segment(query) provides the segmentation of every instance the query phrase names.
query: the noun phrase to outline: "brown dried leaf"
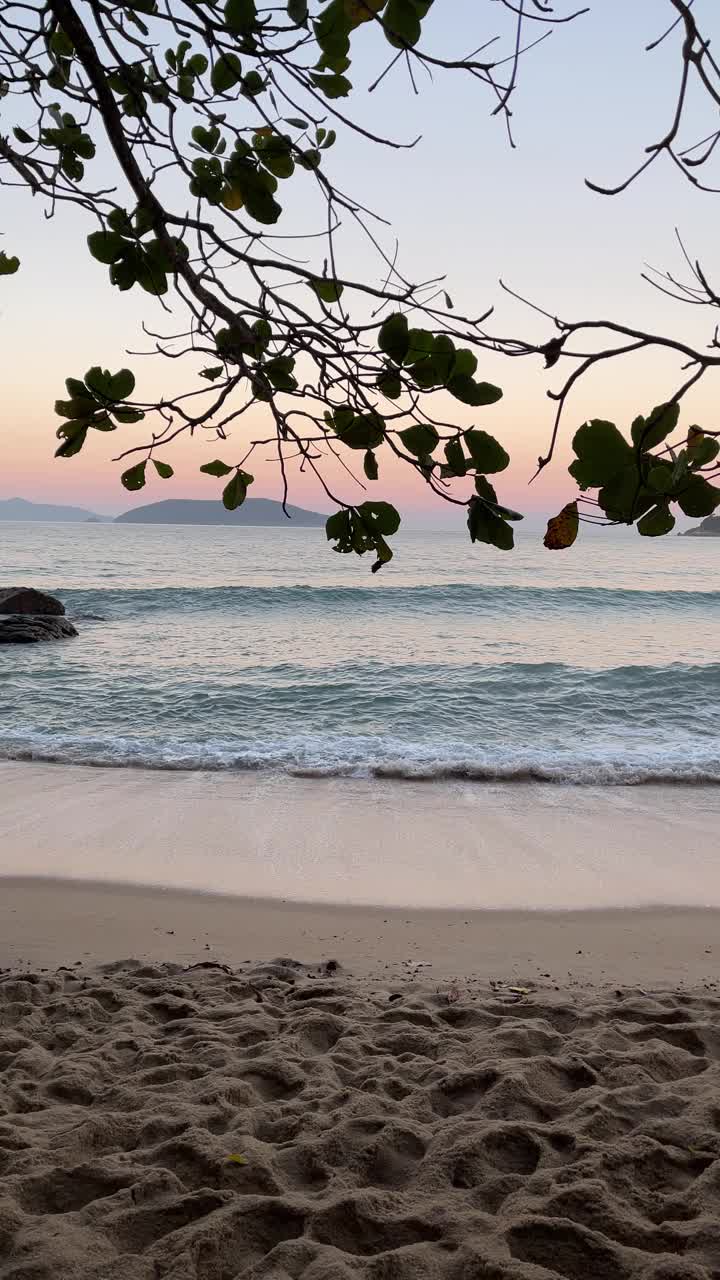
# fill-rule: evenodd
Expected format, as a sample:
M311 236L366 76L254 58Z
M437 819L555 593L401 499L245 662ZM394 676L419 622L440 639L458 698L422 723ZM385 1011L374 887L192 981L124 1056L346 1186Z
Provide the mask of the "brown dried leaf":
M579 527L578 503L575 501L567 504L558 515L549 520L543 546L551 550L565 549L571 546L576 539Z

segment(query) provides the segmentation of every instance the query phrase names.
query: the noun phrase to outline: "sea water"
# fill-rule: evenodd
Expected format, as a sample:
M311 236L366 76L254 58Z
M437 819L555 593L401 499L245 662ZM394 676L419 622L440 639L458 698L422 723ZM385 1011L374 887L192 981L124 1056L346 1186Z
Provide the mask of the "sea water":
M461 533L407 533L395 539L396 559L375 577L369 561L333 553L321 529L7 523L0 526L0 585L29 584L60 595L80 634L70 642L0 648L0 757L165 769L269 770L299 774L526 780L598 784L720 781L720 541L590 534L568 552L547 553L538 534L519 535L514 553L471 545Z

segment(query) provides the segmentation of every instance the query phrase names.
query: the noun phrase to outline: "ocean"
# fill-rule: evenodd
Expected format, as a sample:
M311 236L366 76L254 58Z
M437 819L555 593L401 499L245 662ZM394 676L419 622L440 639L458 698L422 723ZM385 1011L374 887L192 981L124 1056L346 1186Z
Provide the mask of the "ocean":
M406 533L395 539L396 558L380 575L370 576L370 561L333 554L321 530L302 529L3 523L1 585L30 584L60 595L81 636L72 642L0 648L0 758L170 769L265 770L291 774L603 784L720 781L720 545L713 540L590 535L566 553L547 553L539 535L520 535L513 554L471 545L460 533Z

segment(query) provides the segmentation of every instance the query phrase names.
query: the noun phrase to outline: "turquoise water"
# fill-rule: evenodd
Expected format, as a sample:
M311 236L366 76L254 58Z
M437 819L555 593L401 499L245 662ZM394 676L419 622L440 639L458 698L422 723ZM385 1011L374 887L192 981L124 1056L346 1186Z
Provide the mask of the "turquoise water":
M2 585L24 582L58 592L82 634L72 643L0 649L0 756L164 768L267 769L312 774L536 779L573 782L720 781L720 542L670 538L650 543L631 536L590 537L568 553L545 553L537 535L521 536L515 554L470 546L461 534L404 534L392 565L373 578L368 564L333 554L319 530L8 524L1 526Z

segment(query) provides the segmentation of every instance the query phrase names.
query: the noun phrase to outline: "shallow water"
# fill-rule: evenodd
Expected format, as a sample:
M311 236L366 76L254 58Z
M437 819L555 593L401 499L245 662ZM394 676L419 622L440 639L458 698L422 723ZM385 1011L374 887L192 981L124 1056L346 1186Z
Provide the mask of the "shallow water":
M590 536L566 554L545 553L537 535L520 536L514 554L470 546L460 534L406 534L397 541L396 560L374 578L367 562L334 555L320 530L8 524L2 526L2 585L25 582L59 593L82 634L72 643L0 650L0 756L165 768L266 768L300 773L528 779L577 782L720 781L720 544L712 540Z

